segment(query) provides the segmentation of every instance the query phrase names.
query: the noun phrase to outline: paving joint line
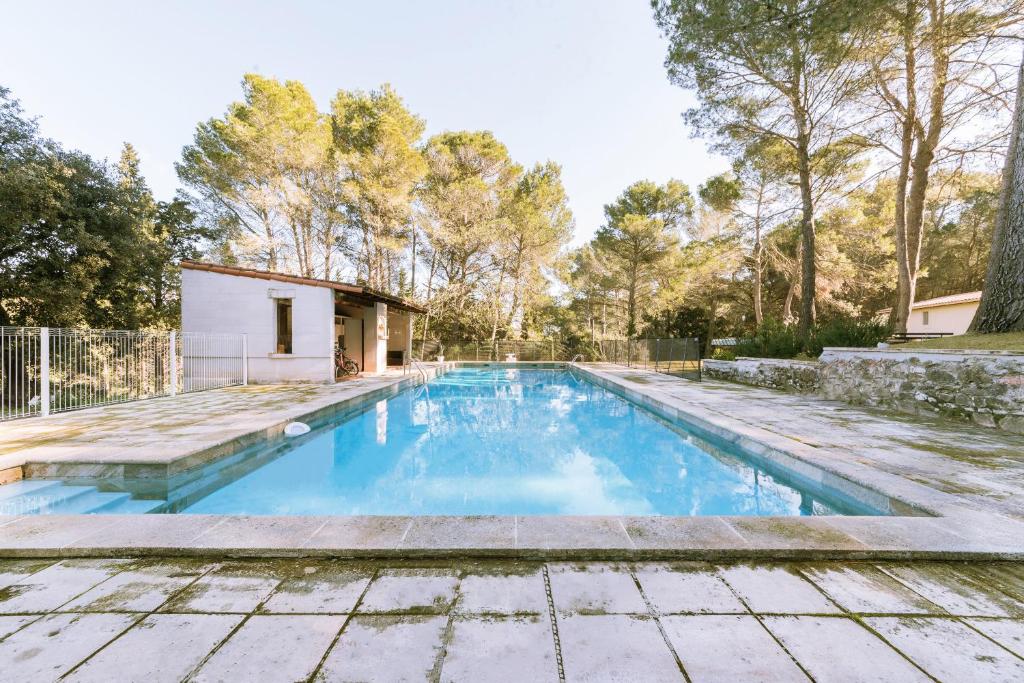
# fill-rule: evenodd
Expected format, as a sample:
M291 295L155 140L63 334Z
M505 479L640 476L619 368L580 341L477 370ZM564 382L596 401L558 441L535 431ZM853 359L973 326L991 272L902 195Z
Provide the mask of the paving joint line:
M454 592L454 598L449 606L448 619L443 630L441 640L441 646L435 658L434 664L428 676L431 681L440 682L444 661L448 653L447 649L451 641L454 628L454 622L456 615L456 607L461 595L461 585L465 570L460 569L457 573L457 581Z
M558 675L560 683L565 683L565 676L563 659L556 611L554 606L547 563L542 565L542 572L550 622L555 651L556 660Z
M284 582L282 578L254 607L253 609L243 614L243 618L208 652L199 661L181 680L186 681L191 680L226 643L245 626L252 617L259 612L261 608L277 591Z
M312 683L321 671L330 654L336 646L349 624L356 615L366 595L373 585L379 576L381 571L381 567L374 567L370 579L362 591L353 605L349 613L331 642L325 650L320 659L308 678L306 683Z
M755 612L747 601L729 582L720 570L720 566L714 564L714 575L725 584L728 589L769 636L773 640L808 679L813 682L816 680L809 671L771 630L764 621L761 615Z
M79 669L107 648L120 639L146 619L158 613L161 608L182 593L188 589L201 579L218 568L220 564L211 564L207 569L192 580L177 590L172 592L167 598L151 611L138 613L139 617L111 639L99 647L61 675L60 680L64 679ZM43 616L57 614L54 610ZM105 582L98 583L93 588ZM110 576L107 580L114 577Z
M633 567L629 567L628 572L643 600L650 616L654 622L658 629L664 642L668 648L685 680L688 683L692 681L682 662L681 658L668 636L660 619L660 613L654 606L648 597L635 573Z

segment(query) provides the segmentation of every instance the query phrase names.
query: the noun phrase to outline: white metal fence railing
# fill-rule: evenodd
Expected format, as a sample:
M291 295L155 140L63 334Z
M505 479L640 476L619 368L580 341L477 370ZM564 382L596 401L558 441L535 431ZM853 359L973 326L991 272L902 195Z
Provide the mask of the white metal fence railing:
M0 421L136 400L243 384L247 383L245 335L211 335L190 333L48 328L20 327L0 327Z
M178 379L177 385L185 393L248 383L245 358L245 340L244 335L182 333L177 335L178 363L177 373Z
M42 408L39 388L41 379L41 358L40 329L31 327L0 327L0 373L2 377L0 404L0 420L38 415Z

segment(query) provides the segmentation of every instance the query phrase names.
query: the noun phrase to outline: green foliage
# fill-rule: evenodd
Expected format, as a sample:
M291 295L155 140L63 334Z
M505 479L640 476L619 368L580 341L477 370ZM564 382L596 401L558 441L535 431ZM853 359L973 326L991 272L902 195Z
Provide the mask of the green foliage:
M735 360L737 356L733 349L722 347L715 347L711 356L712 360L723 360L730 361Z
M820 355L824 347L847 347L870 348L876 347L879 342L883 342L891 336L893 328L886 322L869 319L860 319L840 316L821 323L815 329L807 352L816 357Z
M766 318L753 337L740 340L734 348L735 357L793 358L803 350L803 343L795 326L785 324L774 318Z
M606 224L599 229L593 241L594 252L608 267L609 282L615 283L625 304L625 334L629 337L636 336L638 315L651 306L664 274L664 267L670 264L679 243L679 231L684 221L692 217L693 201L687 187L679 181L671 180L662 187L648 181L640 181L628 187L614 203L605 206Z
M339 162L343 179L340 206L333 218L340 223L335 240L344 245L343 251L356 267L357 279L380 291L402 291L397 279L401 268L399 263L410 238L414 220L413 203L415 190L428 168L416 145L426 128L423 120L408 111L394 90L386 85L380 90L367 93L339 91L333 101L331 118L335 157ZM322 189L329 198L334 188L329 181Z
M189 255L203 236L184 205L156 203L139 172L138 156L128 144L114 170L79 152L66 150L55 142L41 137L34 122L25 117L18 103L6 89L0 88L0 227L0 325L83 326L110 328L164 327L177 324L177 301L174 259Z
M699 189L699 198L714 211L729 212L733 210L743 197L743 188L738 178L731 174L721 174L708 179Z
M992 241L999 198L1000 178L996 173L957 173L952 175L940 175L926 203L925 236L922 248L922 274L918 282L916 300L983 289Z
M423 255L428 260L427 291L432 310L422 332L451 338L483 339L524 338L552 327L552 303L547 291L560 251L571 237L573 221L559 166L551 161L525 169L512 161L505 146L488 131L447 132L431 138L423 151L429 168L419 193L422 205Z
M813 357L820 355L824 347L854 347L873 348L891 335L891 328L887 323L841 316L836 316L817 325L813 330L806 352ZM741 339L734 348L735 356L771 358L796 358L805 352L804 346L795 327L768 317L752 338Z
M227 250L241 262L271 269L288 266L303 276L330 277L336 237L332 229L337 219L340 201L337 184L331 181L336 173L336 158L331 154L332 134L330 123L319 113L310 93L297 81L282 82L247 73L243 81L243 101L231 103L224 116L198 124L193 143L182 151L182 161L175 166L180 179L195 191L201 200L199 205L206 221L223 227L228 241Z

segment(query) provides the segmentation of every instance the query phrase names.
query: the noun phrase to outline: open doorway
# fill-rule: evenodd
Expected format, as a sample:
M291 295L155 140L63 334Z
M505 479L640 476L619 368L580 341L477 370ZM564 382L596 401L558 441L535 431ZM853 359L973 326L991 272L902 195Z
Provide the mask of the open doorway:
M361 373L364 367L363 338L363 320L343 315L335 315L335 348L343 350L345 356L355 362ZM341 378L342 374L336 372L337 378Z

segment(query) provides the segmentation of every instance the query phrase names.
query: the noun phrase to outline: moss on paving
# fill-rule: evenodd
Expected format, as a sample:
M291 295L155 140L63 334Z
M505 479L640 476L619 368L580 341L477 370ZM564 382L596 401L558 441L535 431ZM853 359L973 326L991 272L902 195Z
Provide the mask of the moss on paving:
M1024 332L1012 332L1008 333L988 334L978 334L974 333L921 341L910 342L904 345L898 345L893 348L910 350L921 349L950 349L973 350L1000 350L1024 352Z

